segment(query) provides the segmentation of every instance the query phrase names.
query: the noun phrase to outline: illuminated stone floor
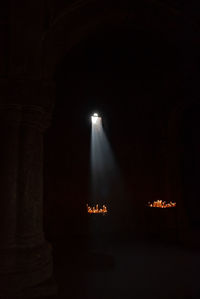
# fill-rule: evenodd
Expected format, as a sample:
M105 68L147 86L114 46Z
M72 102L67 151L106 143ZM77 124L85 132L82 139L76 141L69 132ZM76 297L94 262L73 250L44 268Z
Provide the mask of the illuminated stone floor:
M59 293L56 298L96 299L103 298L121 298L171 298L200 298L199 270L200 268L200 252L173 245L167 246L163 244L137 241L131 243L127 241L121 242L106 240L100 237L88 246L87 242L80 242L72 240L65 246L61 243L54 246L55 264L55 277L59 286Z

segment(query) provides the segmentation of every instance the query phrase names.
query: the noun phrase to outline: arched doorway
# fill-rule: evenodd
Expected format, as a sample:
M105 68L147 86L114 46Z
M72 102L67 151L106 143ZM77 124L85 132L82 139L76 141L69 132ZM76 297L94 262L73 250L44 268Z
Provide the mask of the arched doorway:
M114 6L109 4L88 2L86 6L82 2L67 8L54 22L49 30L44 34L42 42L41 69L41 77L46 80L52 79L56 82L57 90L64 90L59 93L66 96L63 100L75 103L73 97L69 100L66 90L70 90L74 86L76 91L82 89L82 105L84 112L88 113L95 97L96 104L107 117L109 123L108 127L112 132L112 123L116 126L116 136L112 136L113 145L124 160L128 153L134 157L127 166L127 176L136 193L133 197L142 199L132 208L135 210L140 209L141 213L137 213L136 218L141 219L145 201L152 200L164 194L163 180L164 172L163 154L162 150L164 142L163 120L167 118L165 109L168 105L169 100L173 102L177 101L176 97L183 81L182 60L185 54L183 45L187 39L191 39L191 34L184 33L184 40L182 31L185 21L182 14L177 15L174 10L167 6L152 2L149 6L144 0L146 9L144 11L144 2L127 8L117 4ZM115 74L115 78L110 85L109 69L103 81L94 79L88 85L88 74L81 72L80 69L95 68L99 70L105 69L105 61L99 60L95 62L91 60L92 55L91 51L87 53L83 49L93 43L97 45L95 39L99 41L99 49L96 53L107 56L107 65L112 62L110 69ZM134 148L129 145L128 138L125 142L128 127L134 137L138 140ZM124 152L120 152L114 137L122 136L121 144L126 144ZM120 68L118 68L118 60L123 45L127 52L123 57ZM104 103L111 99L116 106L107 110L102 102L104 96ZM124 88L120 88L119 80L124 80ZM65 113L69 110L70 105L66 104ZM121 115L126 116L126 122L122 121ZM111 111L118 109L119 113L112 114ZM112 50L109 45L115 39ZM59 104L59 97L57 92L57 108ZM127 43L127 36L133 39ZM188 19L188 27L193 26ZM87 55L89 55L91 61L89 63ZM93 11L88 16L88 10ZM130 70L125 69L128 64ZM134 99L136 106L132 106ZM134 127L132 131L130 126Z
M82 169L89 169L89 145L90 131L89 116L96 108L104 117L104 123L106 131L119 163L126 185L129 194L121 205L121 212L124 208L125 218L129 227L135 226L139 229L143 229L144 223L143 215L145 203L150 200L154 200L162 194L164 167L162 154L163 122L163 115L166 120L165 109L169 96L174 90L174 82L177 72L180 72L179 63L179 53L173 42L168 42L157 33L151 34L142 30L128 26L112 26L99 30L74 47L73 51L69 51L57 66L54 79L57 87L57 101L55 113L57 120L63 120L62 125L53 124L61 127L53 128L55 136L60 134L60 141L55 157L59 157L57 161L70 152L75 154L69 164L77 159L81 160L80 167L80 174ZM68 218L70 223L76 222L76 213L69 212L69 206L74 209L76 201L72 200L73 196L69 194L67 188L62 192L68 183L73 185L76 181L76 175L71 181L67 179L69 168L66 163L63 170L66 175L66 181L58 192L65 194L65 199L58 198L54 203L63 201L62 212L64 217ZM77 201L79 209L84 209L89 195L87 187L84 196L79 195ZM52 148L54 139L49 131L49 144L45 148ZM84 182L83 186L90 182L83 173ZM68 140L73 140L69 145L67 145Z

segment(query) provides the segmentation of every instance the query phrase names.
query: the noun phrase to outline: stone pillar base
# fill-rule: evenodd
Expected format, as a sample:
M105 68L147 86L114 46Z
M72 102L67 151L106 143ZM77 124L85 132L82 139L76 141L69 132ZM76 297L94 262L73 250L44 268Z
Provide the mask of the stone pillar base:
M4 249L0 249L0 296L5 299L8 298L31 298L35 297L51 295L55 294L55 284L51 284L50 280L52 276L53 268L52 263L51 246L47 243L45 243L40 246L32 248L20 248Z
M11 294L2 295L4 296L1 298L8 299L32 299L36 298L41 299L55 299L57 294L57 286L54 280L53 279L49 279L49 280L43 283L33 287L25 289L23 291L13 294L9 293Z
M35 286L31 288L26 289L22 292L17 295L17 299L35 299L33 298L44 299L42 298L49 299L47 298L51 299L56 297L53 297L57 295L57 286L53 278L52 278L47 281L39 285ZM12 299L10 298L4 298L7 299Z

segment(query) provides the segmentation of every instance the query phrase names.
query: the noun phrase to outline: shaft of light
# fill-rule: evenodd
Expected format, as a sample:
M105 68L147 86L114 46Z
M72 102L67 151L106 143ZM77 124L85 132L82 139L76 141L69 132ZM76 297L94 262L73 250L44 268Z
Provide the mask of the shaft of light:
M93 115L93 116L98 118L92 121L91 144L91 196L89 204L92 206L98 205L101 206L105 204L108 208L108 212L109 211L107 220L104 224L98 219L92 217L90 220L91 222L91 230L95 233L100 231L105 232L111 232L116 231L122 227L126 227L128 219L130 219L128 207L125 203L125 196L123 183L118 166L113 153L110 145L102 125L102 121L101 117Z

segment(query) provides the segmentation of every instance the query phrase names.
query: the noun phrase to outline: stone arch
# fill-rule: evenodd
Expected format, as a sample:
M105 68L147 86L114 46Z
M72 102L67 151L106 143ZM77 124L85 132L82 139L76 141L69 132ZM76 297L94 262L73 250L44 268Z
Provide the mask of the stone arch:
M187 29L191 27L192 32L194 32L194 25L189 20L185 20L182 14L178 11L170 7L163 4L151 2L150 4L143 0L140 4L130 8L117 4L113 5L107 1L105 4L103 1L95 2L90 0L86 1L81 1L76 2L69 7L58 17L56 19L48 31L44 34L41 45L40 65L41 69L41 75L43 79L52 79L56 66L71 48L86 37L102 28L107 26L124 25L135 26L146 30L158 32L158 33L170 38L181 42L182 38L192 38L193 34Z

